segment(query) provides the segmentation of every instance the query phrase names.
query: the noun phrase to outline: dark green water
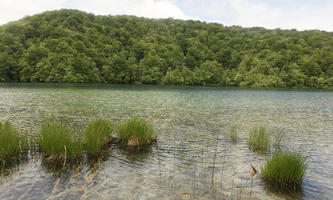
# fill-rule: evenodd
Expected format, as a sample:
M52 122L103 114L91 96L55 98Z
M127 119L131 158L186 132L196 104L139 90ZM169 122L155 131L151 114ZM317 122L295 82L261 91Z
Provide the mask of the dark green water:
M55 120L67 123L74 128L81 129L92 119L100 117L112 120L117 124L126 119L135 116L147 119L155 125L159 134L158 143L144 153L130 153L115 146L111 147L108 155L104 159L92 164L83 164L74 169L62 173L54 172L37 157L33 157L11 169L9 173L0 176L0 199L151 199L301 199L330 199L333 195L333 92L321 91L298 91L250 90L206 88L97 85L30 84L0 84L0 120L9 119L20 129L34 136L43 121ZM302 193L283 195L267 190L258 174L252 178L250 164L259 169L270 155L262 155L249 151L247 142L249 131L256 125L264 125L275 136L281 133L285 135L281 143L281 149L300 152L305 156L308 167L303 183ZM230 130L235 123L239 126L239 136L237 144L232 143L229 136Z

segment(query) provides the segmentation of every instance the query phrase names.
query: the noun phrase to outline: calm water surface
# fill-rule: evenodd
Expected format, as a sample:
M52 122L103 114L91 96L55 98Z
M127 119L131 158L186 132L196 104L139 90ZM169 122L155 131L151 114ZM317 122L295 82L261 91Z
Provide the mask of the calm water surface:
M78 130L82 129L93 119L101 117L112 120L116 125L128 118L136 116L147 119L154 124L159 134L158 143L145 152L135 153L120 149L116 146L111 146L108 155L98 161L85 163L63 172L55 171L36 156L22 162L0 176L0 199L210 199L333 199L333 92L317 91L292 91L248 90L208 88L96 85L21 84L0 84L0 120L10 119L15 126L30 135L35 135L43 122L51 120L61 121ZM264 125L273 136L284 134L280 149L303 153L308 166L301 193L284 195L273 192L266 188L258 174L252 178L250 163L259 170L270 154L262 155L249 151L247 143L249 130L258 125ZM232 125L238 125L238 143L232 144L229 135Z

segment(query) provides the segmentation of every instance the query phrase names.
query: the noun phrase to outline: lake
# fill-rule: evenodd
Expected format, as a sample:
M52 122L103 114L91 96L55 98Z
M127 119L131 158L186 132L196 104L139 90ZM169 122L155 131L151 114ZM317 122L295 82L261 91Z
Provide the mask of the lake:
M17 164L0 176L0 199L153 199L329 199L333 197L333 91L281 90L257 90L190 87L177 87L77 84L0 84L0 120L9 120L21 131L34 137L43 122L52 121L64 122L76 130L82 130L92 119L101 118L112 120L116 125L133 116L146 119L155 125L158 134L158 142L144 152L135 152L124 150L113 144L102 159L92 162L83 163L70 169L60 172L45 164L36 153L29 152L29 158ZM302 191L290 194L280 194L266 188L260 176L260 170L271 153L261 154L249 151L248 140L250 130L259 125L265 126L273 138L283 133L280 149L286 151L301 152L306 158L307 170L303 182ZM229 135L232 125L238 125L238 140L236 144L232 143ZM259 172L256 176L251 176L251 163Z

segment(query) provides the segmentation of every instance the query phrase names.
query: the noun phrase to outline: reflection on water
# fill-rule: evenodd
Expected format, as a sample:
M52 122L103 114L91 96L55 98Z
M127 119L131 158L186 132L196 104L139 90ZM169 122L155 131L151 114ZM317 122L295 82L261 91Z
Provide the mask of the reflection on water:
M84 158L83 162L63 170L45 164L39 156L35 156L13 168L11 172L0 177L0 199L146 199L298 199L329 199L333 194L333 93L318 91L291 91L243 90L207 88L91 85L20 84L1 84L0 89L0 120L9 119L20 129L34 135L43 121L53 120L62 121L79 130L85 127L90 120L101 117L114 121L116 124L132 116L142 117L154 123L159 133L158 142L145 152L133 152L114 146L110 147L107 155L99 159ZM250 163L259 171L261 167L269 155L262 155L249 151L247 142L248 132L256 125L264 125L275 136L284 133L280 149L300 152L307 157L308 168L303 184L302 193L284 195L278 194L266 189L258 174L252 177ZM238 143L233 144L229 136L230 130L235 123L239 126Z

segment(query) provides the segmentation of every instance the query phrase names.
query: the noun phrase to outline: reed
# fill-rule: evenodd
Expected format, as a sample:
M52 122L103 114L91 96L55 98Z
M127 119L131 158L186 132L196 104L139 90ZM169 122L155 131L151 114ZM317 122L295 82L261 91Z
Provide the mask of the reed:
M280 133L276 135L274 140L274 144L275 150L280 151L281 151L281 145L280 145L282 140L284 136L284 134L282 133Z
M54 123L49 123L42 126L41 134L38 141L43 155L48 161L68 160L80 157L82 156L82 144L79 138L75 136L73 131L60 124Z
M261 175L265 182L274 188L279 190L296 191L302 183L302 180L306 170L306 166L305 161L301 154L297 153L285 152L275 152L270 159L267 160L266 165L262 169Z
M264 152L269 150L270 144L270 136L264 127L258 127L260 128L255 127L250 133L249 140L249 148L254 151L261 152L263 153Z
M119 126L118 135L119 138L122 143L128 146L136 147L140 147L151 144L156 141L156 136L155 131L153 125L142 119L136 118L132 118L121 125Z
M233 143L236 143L237 141L237 127L238 129L237 125L233 125L230 132L230 138Z
M4 121L6 122L0 122L0 160L3 161L14 158L15 157L23 151L27 146L27 137L25 136L20 135L19 131L13 127L9 121Z
M110 122L106 120L100 119L96 119L88 124L87 128L85 132L85 140L84 138L85 146L85 150L86 150L88 154L97 154L111 141L111 137L113 129L113 128Z

